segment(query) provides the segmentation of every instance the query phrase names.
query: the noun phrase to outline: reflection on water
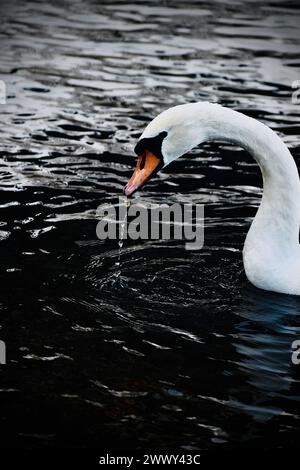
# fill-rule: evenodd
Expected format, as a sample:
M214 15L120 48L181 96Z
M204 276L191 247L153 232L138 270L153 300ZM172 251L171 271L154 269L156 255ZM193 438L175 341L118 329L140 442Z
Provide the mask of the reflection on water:
M234 345L241 358L239 362L239 370L247 377L247 382L254 390L256 395L254 400L256 409L252 408L256 419L267 420L274 415L280 415L289 416L295 423L299 418L299 414L291 414L283 407L276 407L276 401L268 408L266 404L268 400L276 397L278 404L287 400L286 393L296 393L297 376L291 361L291 344L300 331L299 308L299 299L291 297L257 291L253 288L249 288L243 295L242 303L237 309L242 321L237 326L236 340ZM295 395L294 399L300 401Z
M101 241L96 238L97 206L106 203L116 204L134 165L133 146L145 124L163 109L171 105L199 100L217 101L258 118L279 132L299 162L299 108L291 103L291 83L299 77L299 11L296 3L214 2L199 1L132 4L125 2L59 2L54 1L1 4L3 23L1 27L0 78L7 83L7 104L0 106L1 141L0 156L0 199L1 295L0 338L6 341L8 365L0 369L3 442L24 447L93 446L112 448L169 448L194 449L254 446L264 448L295 447L299 428L299 367L291 364L292 342L300 338L299 299L260 291L248 285L243 272L241 252L246 232L259 203L261 178L254 162L243 150L226 145L206 144L173 164L156 178L135 198L148 203L193 202L205 205L205 248L198 252L185 251L183 242L173 241Z

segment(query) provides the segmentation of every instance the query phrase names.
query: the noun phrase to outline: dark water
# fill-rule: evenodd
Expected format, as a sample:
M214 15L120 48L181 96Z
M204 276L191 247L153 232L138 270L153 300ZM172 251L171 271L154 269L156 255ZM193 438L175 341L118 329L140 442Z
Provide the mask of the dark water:
M1 2L0 70L7 87L7 104L0 105L1 138L0 149L0 228L1 268L0 339L7 341L7 365L0 365L1 445L31 448L76 447L200 450L251 447L270 449L296 447L299 437L300 409L300 367L291 363L291 343L300 337L300 299L263 292L251 287L244 276L241 255L244 239L261 197L261 177L255 162L241 149L219 144L206 144L174 163L134 198L147 202L192 202L205 204L206 216L205 247L199 252L188 252L178 241L126 241L121 252L121 275L116 283L118 242L100 242L96 236L96 207L106 201L116 204L136 162L132 149L145 124L160 111L174 104L203 100L216 101L259 119L280 133L300 165L299 106L291 103L292 82L300 78L300 13L296 2L229 2L169 1L143 3L81 1L65 2L53 1Z

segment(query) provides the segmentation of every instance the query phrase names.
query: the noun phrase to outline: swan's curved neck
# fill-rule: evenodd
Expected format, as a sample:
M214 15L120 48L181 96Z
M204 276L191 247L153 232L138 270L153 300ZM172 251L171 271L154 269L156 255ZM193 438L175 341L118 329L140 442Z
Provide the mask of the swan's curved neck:
M283 250L285 243L290 248L291 244L299 244L300 204L300 185L298 171L294 160L284 142L268 127L256 120L230 109L212 104L211 112L208 114L205 126L206 140L220 140L239 145L248 151L257 162L262 172L264 189L262 202L254 223L253 228L259 223L260 230L271 237L273 242L278 242Z
M272 130L260 122L230 109L211 104L206 110L205 116L194 116L198 129L201 134L201 141L224 141L236 144L244 148L254 157L261 169L263 178L263 196L261 204L247 236L243 253L246 273L250 281L257 286L265 289L288 293L300 294L300 259L299 236L300 212L300 185L298 171L294 160L285 144Z

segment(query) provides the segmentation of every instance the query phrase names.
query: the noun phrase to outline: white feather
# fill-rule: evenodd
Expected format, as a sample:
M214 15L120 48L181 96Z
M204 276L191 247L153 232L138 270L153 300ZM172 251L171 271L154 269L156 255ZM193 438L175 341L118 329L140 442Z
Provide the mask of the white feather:
M147 126L141 138L153 137L164 131L169 132L162 144L162 153L164 157L165 166L202 142L216 140L234 143L244 148L254 157L262 171L264 186L263 198L261 204L247 236L243 252L244 267L249 281L259 288L282 293L300 295L300 255L299 236L300 214L300 185L298 172L295 162L286 146L276 133L260 122L235 111L216 104L203 102L176 106L161 113Z

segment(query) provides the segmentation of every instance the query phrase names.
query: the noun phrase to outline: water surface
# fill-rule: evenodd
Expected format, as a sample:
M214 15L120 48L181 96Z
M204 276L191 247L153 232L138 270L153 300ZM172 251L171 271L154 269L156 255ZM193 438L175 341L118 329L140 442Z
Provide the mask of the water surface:
M133 148L143 128L158 112L172 105L202 100L218 102L259 119L277 131L289 147L300 166L299 105L291 104L292 82L299 79L300 13L296 2L217 1L159 2L150 1L137 4L108 1L42 2L34 1L1 3L0 73L7 86L7 103L0 105L0 232L1 268L0 338L6 341L8 365L0 367L0 382L2 445L30 448L75 447L200 450L251 447L270 449L295 447L299 436L299 367L291 363L291 342L300 338L300 301L296 298L259 291L248 284L243 269L241 253L245 237L261 198L261 177L256 164L243 149L220 144L206 144L187 154L151 181L135 199L141 202L189 202L205 204L205 247L199 252L186 251L182 242L164 240L125 242L121 248L121 267L117 263L120 255L118 241L99 241L96 236L97 207L104 203L116 204L135 164Z

